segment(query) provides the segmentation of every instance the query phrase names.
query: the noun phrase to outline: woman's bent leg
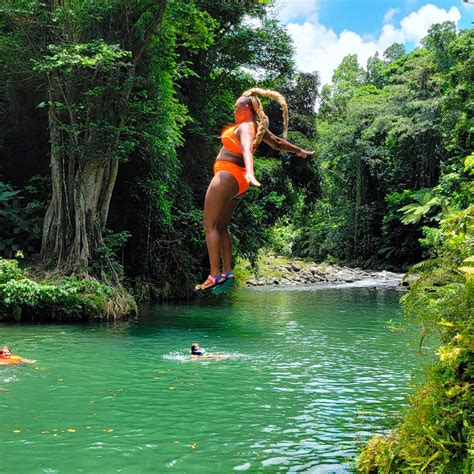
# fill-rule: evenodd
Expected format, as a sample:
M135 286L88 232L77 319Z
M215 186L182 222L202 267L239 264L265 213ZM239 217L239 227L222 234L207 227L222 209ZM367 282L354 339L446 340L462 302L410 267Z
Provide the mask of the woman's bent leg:
M235 196L238 192L238 184L234 177L229 173L225 171L219 171L213 178L208 188L206 195L204 209L204 221L208 251L210 263L210 274L214 277L218 276L220 272L221 242L221 236L218 229L222 227L222 222L225 218L225 210Z

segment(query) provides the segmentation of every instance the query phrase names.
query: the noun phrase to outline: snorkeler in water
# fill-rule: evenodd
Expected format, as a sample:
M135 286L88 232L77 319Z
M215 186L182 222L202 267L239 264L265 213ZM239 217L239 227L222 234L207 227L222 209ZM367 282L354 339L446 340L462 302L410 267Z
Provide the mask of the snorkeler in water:
M21 363L35 363L38 361L24 358L19 356L13 355L11 348L7 346L2 346L4 347L0 347L0 365L13 365Z

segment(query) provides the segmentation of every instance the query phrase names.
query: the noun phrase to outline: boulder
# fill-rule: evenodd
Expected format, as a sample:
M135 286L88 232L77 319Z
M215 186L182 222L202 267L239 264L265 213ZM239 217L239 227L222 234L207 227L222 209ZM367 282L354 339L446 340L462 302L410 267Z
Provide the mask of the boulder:
M290 266L291 268L294 272L297 272L301 271L301 267L302 268L300 263L295 261L296 262L292 262Z

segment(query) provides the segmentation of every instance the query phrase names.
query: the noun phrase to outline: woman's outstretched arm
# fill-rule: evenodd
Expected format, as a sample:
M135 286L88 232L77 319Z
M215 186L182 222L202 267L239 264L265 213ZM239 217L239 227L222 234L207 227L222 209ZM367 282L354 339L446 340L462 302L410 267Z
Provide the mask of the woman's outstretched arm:
M299 156L305 158L314 154L314 152L310 151L304 150L295 145L294 145L287 141L275 135L272 132L268 131L263 138L263 141L274 149L295 153Z
M252 145L255 135L255 129L253 125L247 122L241 124L238 129L236 133L241 143L242 147L242 152L246 169L247 170L246 177L251 184L258 187L262 184L255 178L254 173L254 165L252 149Z

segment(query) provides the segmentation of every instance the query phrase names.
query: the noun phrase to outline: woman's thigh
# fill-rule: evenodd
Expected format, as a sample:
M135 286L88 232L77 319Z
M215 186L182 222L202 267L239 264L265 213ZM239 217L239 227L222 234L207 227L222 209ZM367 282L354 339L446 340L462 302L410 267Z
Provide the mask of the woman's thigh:
M212 179L206 194L204 208L204 217L205 225L216 227L226 219L226 209L238 193L238 184L234 177L229 173L225 171L220 171Z
M229 203L222 213L222 219L220 222L221 226L220 229L222 230L226 230L232 216L235 210L238 206L240 203L242 198L240 197L234 197Z

